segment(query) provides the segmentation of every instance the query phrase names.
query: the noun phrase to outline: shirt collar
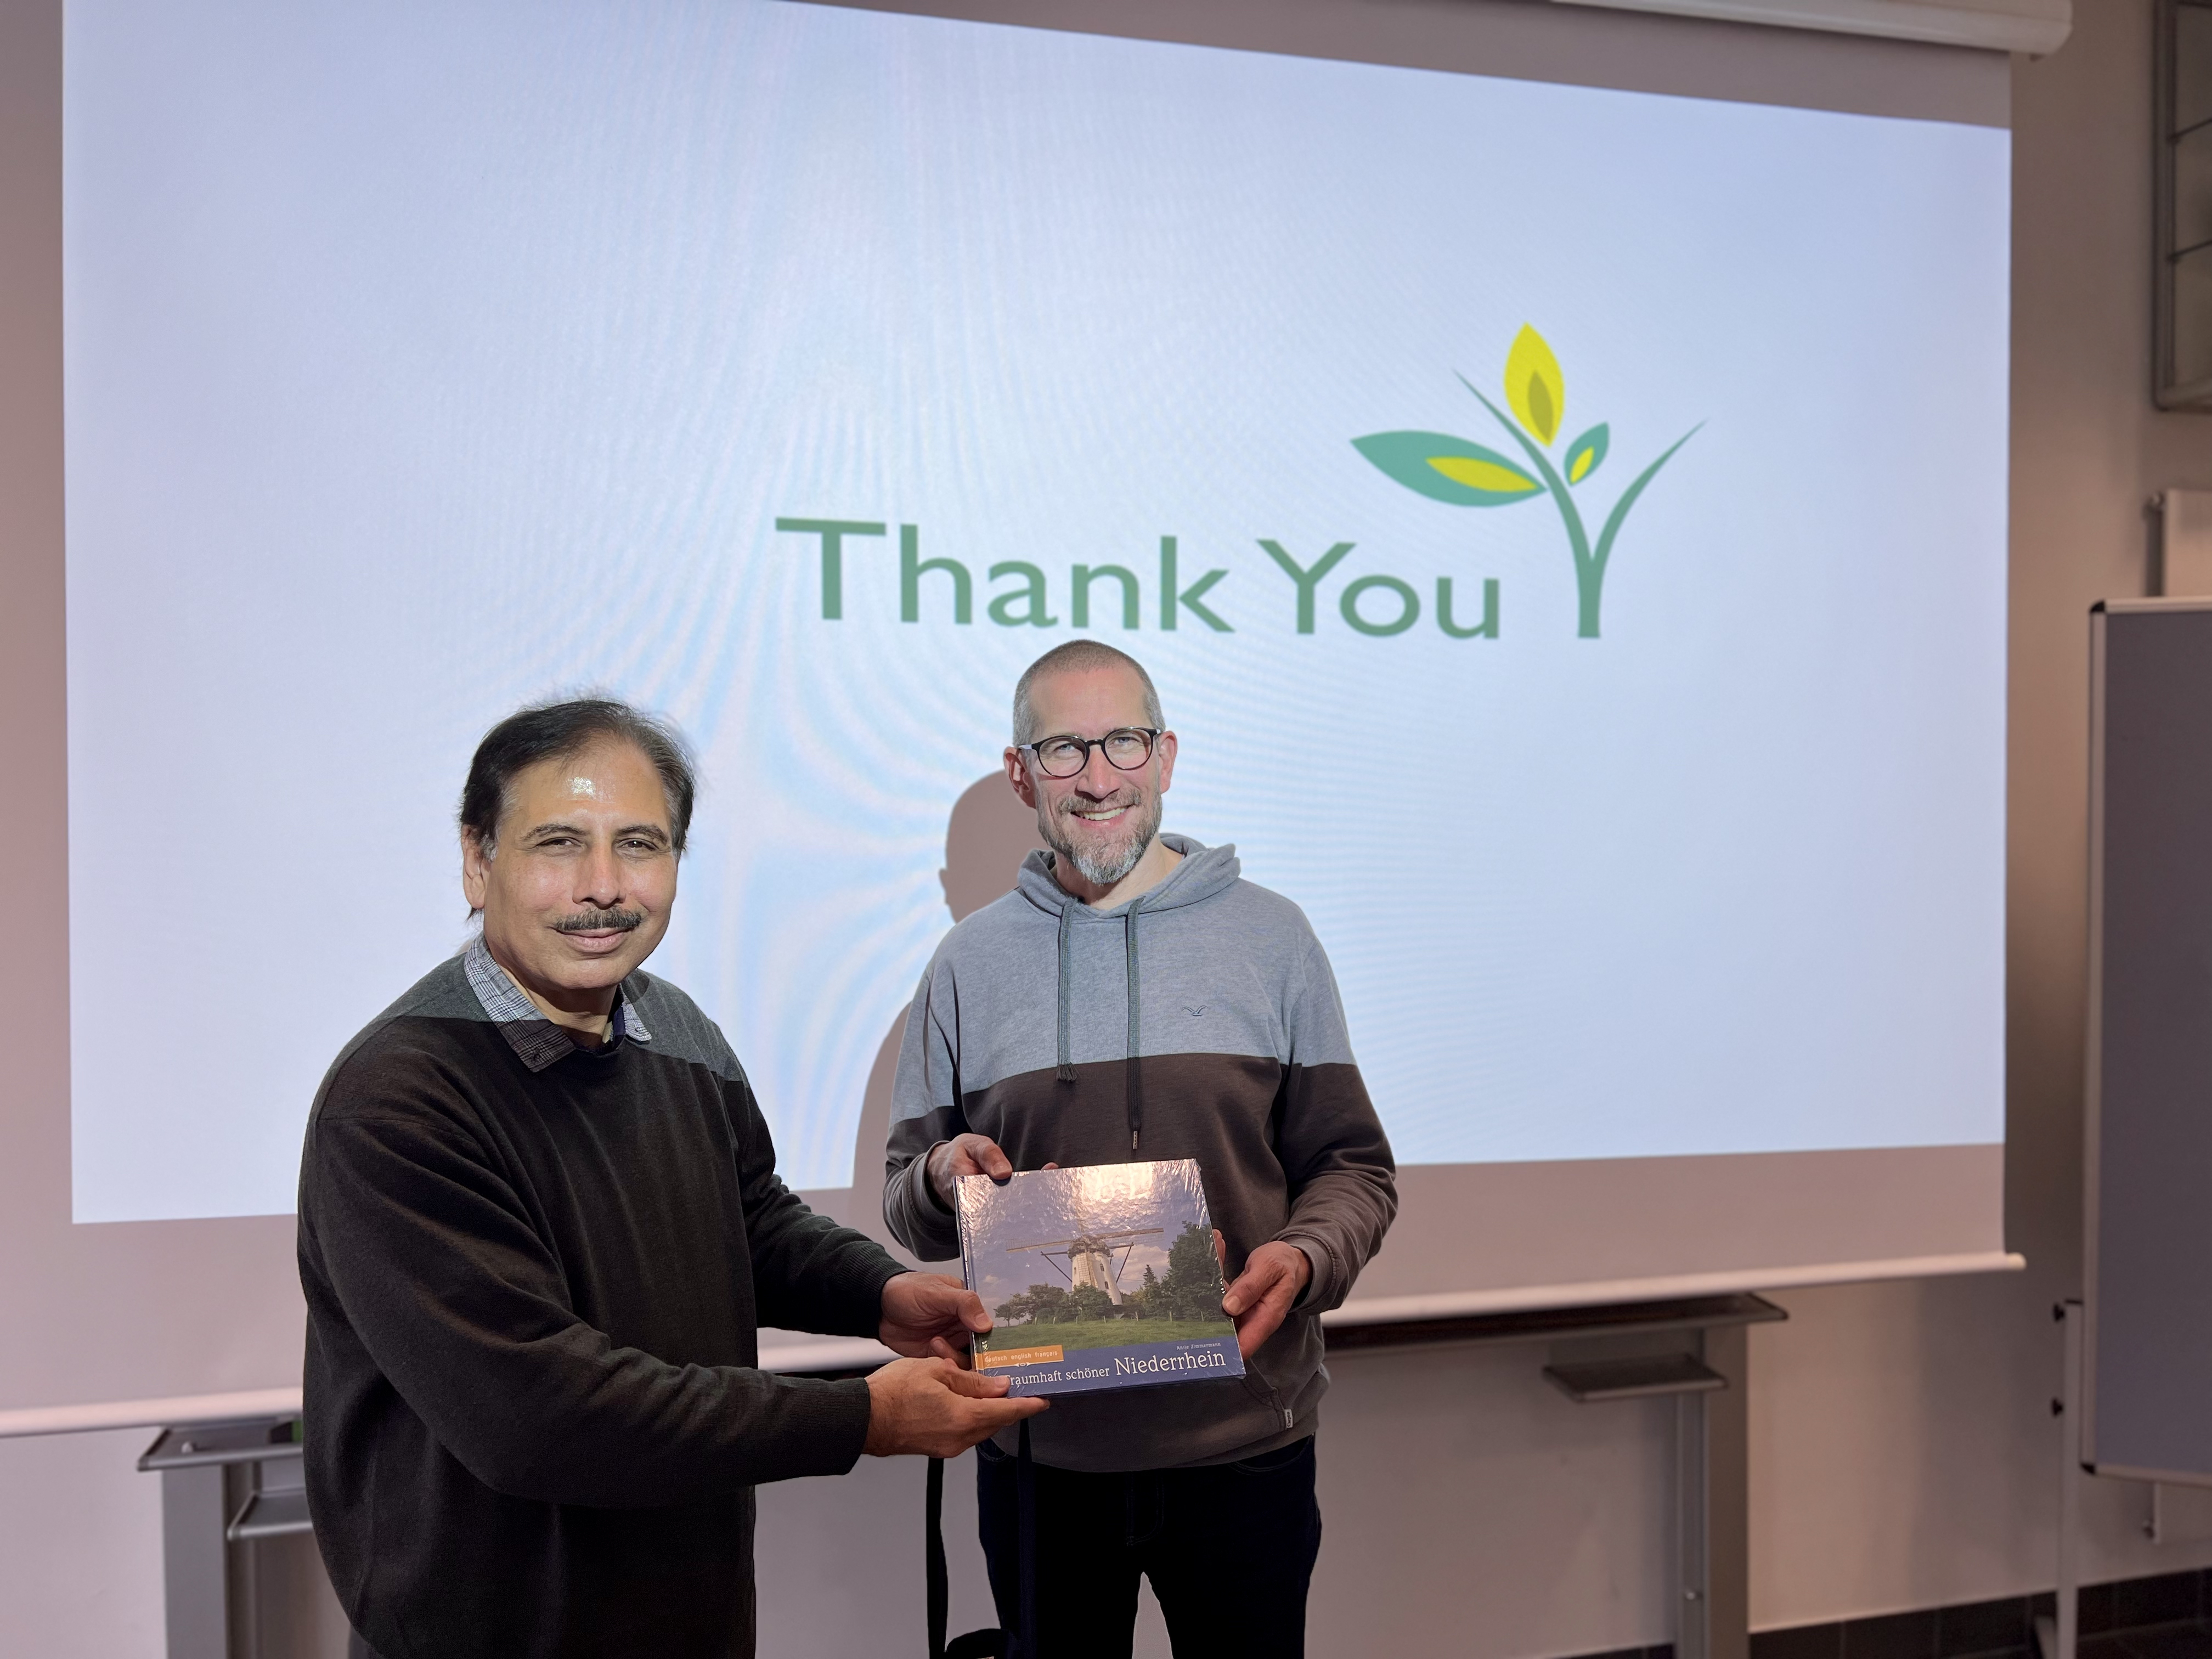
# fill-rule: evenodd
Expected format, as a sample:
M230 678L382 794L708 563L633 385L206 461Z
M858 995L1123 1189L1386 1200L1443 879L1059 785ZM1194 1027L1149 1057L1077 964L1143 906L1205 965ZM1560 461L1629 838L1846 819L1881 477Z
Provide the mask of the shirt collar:
M481 1006L528 1069L539 1073L578 1049L565 1029L549 1021L493 957L479 934L472 938L463 957L466 975ZM624 979L613 1015L611 1040L653 1041L630 996L629 980Z

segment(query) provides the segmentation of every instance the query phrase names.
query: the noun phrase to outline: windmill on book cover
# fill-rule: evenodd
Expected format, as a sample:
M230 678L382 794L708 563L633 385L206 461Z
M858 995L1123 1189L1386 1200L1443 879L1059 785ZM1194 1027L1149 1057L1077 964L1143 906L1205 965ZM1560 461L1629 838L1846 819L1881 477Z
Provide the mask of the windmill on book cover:
M1105 1293L1113 1305L1119 1307L1123 1302L1118 1278L1139 1237L1162 1234L1161 1227L1135 1228L1102 1231L1088 1230L1086 1223L1079 1217L1079 1231L1073 1237L1007 1247L1007 1254L1032 1250L1041 1251L1048 1261L1060 1255L1067 1258L1068 1267L1058 1268L1069 1281L1072 1289L1094 1288Z

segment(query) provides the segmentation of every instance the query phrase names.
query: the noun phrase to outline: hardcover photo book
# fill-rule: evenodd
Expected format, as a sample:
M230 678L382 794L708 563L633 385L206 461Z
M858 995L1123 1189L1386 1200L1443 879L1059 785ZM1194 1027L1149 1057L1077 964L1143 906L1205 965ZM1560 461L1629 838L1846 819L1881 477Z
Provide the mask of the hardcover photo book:
M1008 1376L1013 1395L1048 1395L1118 1389L1243 1375L1235 1329L1220 1306L1225 1288L1197 1163L1185 1159L1015 1173L1003 1186L980 1174L958 1182L957 1216L965 1279L994 1318L994 1329L972 1345L976 1369Z

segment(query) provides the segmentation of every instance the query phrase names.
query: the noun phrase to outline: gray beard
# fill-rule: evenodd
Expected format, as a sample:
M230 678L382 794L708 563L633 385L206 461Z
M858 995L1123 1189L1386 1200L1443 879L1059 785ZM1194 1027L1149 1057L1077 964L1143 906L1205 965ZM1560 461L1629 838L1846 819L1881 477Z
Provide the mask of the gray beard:
M1127 876L1139 862L1158 834L1163 814L1162 799L1155 794L1139 803L1133 814L1134 823L1124 841L1093 850L1081 849L1062 829L1056 817L1039 813L1039 833L1057 856L1066 858L1086 881L1099 887L1111 887Z

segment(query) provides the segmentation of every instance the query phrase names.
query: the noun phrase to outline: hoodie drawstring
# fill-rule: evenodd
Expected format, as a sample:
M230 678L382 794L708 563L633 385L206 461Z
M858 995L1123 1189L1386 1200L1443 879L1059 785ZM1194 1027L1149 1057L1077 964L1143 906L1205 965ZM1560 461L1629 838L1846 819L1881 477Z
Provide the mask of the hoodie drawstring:
M1077 901L1070 896L1062 904L1058 934L1057 956L1057 1083L1066 1085L1077 1081L1072 1059L1070 1029L1070 974L1073 919Z
M1127 1014L1125 1066L1125 1103L1129 1133L1129 1150L1133 1156L1139 1150L1143 1107L1140 1052L1140 1005L1138 938L1138 915L1145 899L1141 896L1129 904L1125 914L1125 944Z
M1148 894L1130 902L1124 913L1127 1019L1125 1053L1125 1103L1131 1154L1139 1149L1143 1112L1140 1060L1141 1034L1138 917ZM1078 901L1070 896L1061 905L1057 944L1057 1083L1072 1085L1077 1079L1072 1056L1071 1026L1072 931Z

